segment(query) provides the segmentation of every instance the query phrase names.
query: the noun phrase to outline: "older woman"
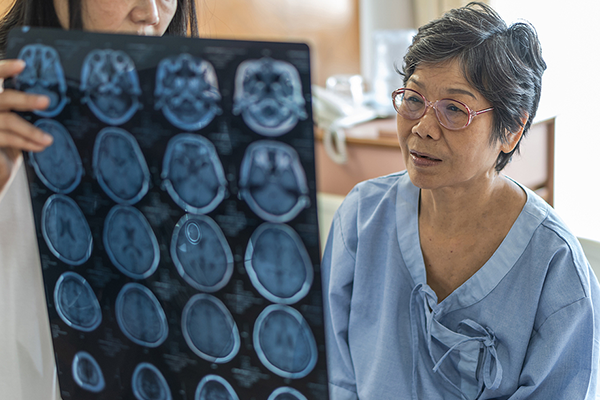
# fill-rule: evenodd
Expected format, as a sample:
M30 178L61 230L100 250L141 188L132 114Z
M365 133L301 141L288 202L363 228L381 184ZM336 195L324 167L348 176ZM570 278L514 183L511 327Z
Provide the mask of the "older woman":
M400 148L408 170L358 184L347 197L334 219L323 261L330 390L333 399L592 399L595 395L598 361L600 318L599 287L576 239L547 204L531 191L501 173L529 127L537 109L545 66L536 34L531 26L522 22L509 26L487 5L472 3L420 28L403 62L404 87L393 92Z
M8 90L0 91L0 397L13 400L44 400L59 399L54 361L32 211L24 168L19 167L22 163L21 151L39 151L51 144L51 137L16 115L13 111L43 110L50 104L47 97ZM0 50L4 51L8 29L24 25L150 35L176 34L185 35L188 31L197 36L196 16L194 0L16 0L0 25ZM24 67L24 62L16 60L0 61L0 81L20 73Z

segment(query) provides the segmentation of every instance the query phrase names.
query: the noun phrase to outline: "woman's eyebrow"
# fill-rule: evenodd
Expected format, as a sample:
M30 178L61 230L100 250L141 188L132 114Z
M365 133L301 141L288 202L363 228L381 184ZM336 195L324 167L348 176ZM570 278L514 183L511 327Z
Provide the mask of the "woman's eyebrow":
M477 100L477 98L474 94L467 90L456 88L450 88L446 90L448 94L460 94L467 95L471 97L476 100Z

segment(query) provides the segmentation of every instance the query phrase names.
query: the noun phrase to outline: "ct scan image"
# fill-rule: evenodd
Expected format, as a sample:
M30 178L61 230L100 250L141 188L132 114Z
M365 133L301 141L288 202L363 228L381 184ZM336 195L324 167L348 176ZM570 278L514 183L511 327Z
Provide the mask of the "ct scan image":
M88 260L91 254L93 243L92 233L85 217L83 213L75 201L69 197L61 194L55 194L48 198L44 205L41 215L41 231L47 245L51 252L60 260L67 264L75 266L81 265Z
M190 285L196 289L206 292L215 292L223 288L229 281L232 275L234 266L232 253L228 243L223 233L217 224L210 217L201 215L185 214L178 222L174 229L170 247L172 259L181 277Z
M104 390L105 384L104 376L99 365L92 355L84 351L80 351L75 356L72 363L72 374L75 381L81 388L94 393L98 393Z
M47 188L56 193L68 194L78 186L84 173L81 159L77 149L69 133L65 127L57 121L50 119L39 119L34 125L53 137L53 143L42 152L29 152L30 161L37 175Z
M199 383L196 390L194 400L239 400L239 398L231 385L223 378L217 375L207 375Z
M50 101L49 106L44 110L37 110L33 113L43 117L53 117L59 114L63 109L68 100L67 95L67 85L65 77L58 52L51 46L40 44L30 44L23 47L16 58L25 61L26 65L23 71L17 78L15 82L16 89L27 93L44 95L48 97Z
M80 89L84 96L82 100L99 120L107 124L116 126L121 125L128 121L140 108L139 98L142 94L135 65L129 55L123 51L111 49L95 49L88 54L84 61L81 73L81 82Z
M156 88L154 93L156 101L155 108L161 110L169 122L178 128L187 131L195 131L203 128L211 122L217 114L222 112L219 103L221 99L216 73L213 66L208 62L199 57L195 57L187 53L165 58L158 65L156 76Z
M19 26L8 34L5 57L24 59L28 67L18 76L5 79L5 88L49 95L52 105L43 112L20 112L22 118L53 136L54 143L41 152L24 152L23 166L28 180L57 374L59 398L70 400L328 400L328 390L316 194L314 136L309 47L301 43L180 37L174 34L157 37Z
M205 360L215 363L226 363L232 360L237 354L240 347L240 338L238 328L231 314L225 305L217 298L208 294L201 293L194 296L190 299L184 308L182 318L182 329L186 342L192 351Z
M276 374L284 378L297 379L304 377L311 372L317 362L317 349L315 340L309 325L299 312L292 307L274 304L267 307L258 317L255 324L253 334L253 342L258 356L264 366Z
M290 227L284 224L262 223L253 234L246 249L245 260L245 268L254 286L262 296L275 303L286 304L293 304L303 298L309 291L313 281L313 267L307 251L298 234Z
M214 210L225 197L227 184L223 168L213 144L200 134L178 134L170 140L167 146L163 162L162 178L164 179L163 184L175 203L187 212L197 214L205 214Z
M302 92L300 77L296 68L288 62L265 57L260 59L247 60L241 63L236 72L234 102L233 113L237 115L241 114L244 121L254 132L267 137L275 137L285 134L295 127L298 121L307 118L306 107Z
M164 311L156 296L147 287L137 283L128 283L121 290L118 295L116 300L115 311L118 324L124 334L133 342L142 346L153 348L161 345L167 338L169 329Z
M100 131L96 138L93 156L93 164L94 174L105 193L113 200L118 203L131 205L137 203L147 192L149 187L150 175L144 156L135 138L128 132L120 128L108 127Z
M87 332L93 331L99 326L102 321L102 312L97 298L93 290L87 281L80 275L69 270L61 275L56 284L54 292L54 300L58 314L63 321L69 326L80 331Z
M134 395L137 400L172 400L171 391L168 384L160 370L150 363L142 362L135 367L132 379L132 388Z
M287 222L293 219L304 209L310 205L306 176L299 159L297 152L289 145L274 141L257 141L248 146L242 161L239 182L241 198L245 200L251 210L264 220L271 222Z
M149 223L142 213L134 207L130 206L116 205L110 211L106 218L103 235L105 249L113 265L118 268L120 272L134 279L144 279L152 275L157 269L160 259L159 245L155 235Z

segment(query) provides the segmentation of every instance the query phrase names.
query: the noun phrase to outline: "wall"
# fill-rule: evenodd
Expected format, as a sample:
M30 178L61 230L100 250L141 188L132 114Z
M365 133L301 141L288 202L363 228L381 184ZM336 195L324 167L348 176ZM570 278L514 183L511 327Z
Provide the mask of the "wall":
M358 0L198 0L201 37L295 41L307 42L311 46L312 67L313 65L312 81L324 87L327 76L335 74L356 74L360 72L359 59Z
M600 173L600 133L599 112L595 110L600 92L600 79L599 75L600 55L598 48L600 41L600 25L598 19L600 12L600 2L583 0L572 0L567 3L560 0L493 0L492 4L506 21L515 21L520 18L530 21L536 28L542 44L543 56L549 66L543 78L542 95L538 119L556 115L555 188L555 208L576 235L600 241L600 191L598 182Z

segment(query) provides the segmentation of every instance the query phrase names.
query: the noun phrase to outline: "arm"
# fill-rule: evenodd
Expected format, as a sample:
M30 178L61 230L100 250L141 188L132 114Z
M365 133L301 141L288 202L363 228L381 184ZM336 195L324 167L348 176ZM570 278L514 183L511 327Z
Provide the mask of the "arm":
M598 354L599 348L597 315L594 315L594 305L589 297L585 297L558 310L547 319L534 334L530 340L528 352L520 378L519 387L509 400L525 399L529 400L540 399L587 399L592 400L596 398L596 382L598 371Z
M24 69L25 63L20 60L2 60L0 64L0 197L1 199L18 164L21 151L41 151L52 143L52 137L17 115L14 111L23 111L44 110L49 104L49 99L45 96L28 94L14 90L3 90L2 85L4 79L17 75Z
M348 250L344 238L341 219L338 211L335 216L332 224L322 262L322 273L324 297L327 357L330 399L335 400L354 400L358 399L353 366L348 341L348 329L355 261L353 254Z

